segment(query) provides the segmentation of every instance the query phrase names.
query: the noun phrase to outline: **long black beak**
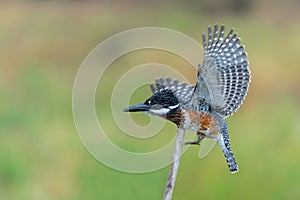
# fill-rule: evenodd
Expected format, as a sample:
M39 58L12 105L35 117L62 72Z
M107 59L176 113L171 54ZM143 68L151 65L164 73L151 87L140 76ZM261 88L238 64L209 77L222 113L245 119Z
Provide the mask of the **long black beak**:
M123 108L123 111L126 112L138 112L149 111L150 106L147 105L143 103L139 104L138 104L130 106L126 108Z

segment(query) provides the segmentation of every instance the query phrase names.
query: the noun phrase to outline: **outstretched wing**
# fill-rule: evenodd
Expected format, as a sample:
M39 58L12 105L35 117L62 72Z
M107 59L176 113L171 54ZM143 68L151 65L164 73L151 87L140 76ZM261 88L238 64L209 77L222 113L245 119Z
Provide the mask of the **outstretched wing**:
M155 84L151 84L150 86L153 93L161 89L170 89L178 99L178 101L182 104L183 104L187 103L190 99L192 95L194 88L194 86L183 82L180 83L178 80L171 80L169 77L165 78L160 77L155 80Z
M205 102L209 104L211 108L223 116L226 117L230 115L237 110L242 103L247 93L250 80L250 72L248 66L247 55L244 46L240 46L240 40L232 28L226 37L224 37L225 29L224 24L220 28L215 24L213 32L210 26L208 28L208 42L204 33L202 35L204 51L204 57L203 66L200 66L198 70L198 79L196 87L191 99L190 104L191 106L195 107L199 106L199 100L204 98Z

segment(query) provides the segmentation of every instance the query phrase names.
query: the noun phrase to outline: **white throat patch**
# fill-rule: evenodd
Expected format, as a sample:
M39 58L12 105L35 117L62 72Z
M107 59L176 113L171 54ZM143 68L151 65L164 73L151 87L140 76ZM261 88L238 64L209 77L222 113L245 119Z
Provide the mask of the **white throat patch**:
M176 108L180 105L178 104L176 105L168 107L171 109L171 110Z
M166 115L169 111L178 107L179 105L178 103L177 105L171 106L168 108L162 108L158 110L149 110L150 113L154 115Z

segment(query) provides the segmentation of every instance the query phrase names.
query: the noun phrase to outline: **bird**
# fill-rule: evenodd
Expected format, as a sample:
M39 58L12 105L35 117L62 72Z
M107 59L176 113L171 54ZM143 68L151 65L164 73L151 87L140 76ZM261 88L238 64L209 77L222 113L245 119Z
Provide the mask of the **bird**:
M208 35L202 32L202 37L204 53L203 63L198 65L197 82L193 85L189 84L172 79L168 77L164 78L162 77L156 78L155 82L149 86L154 94L143 103L133 105L123 109L124 112L143 112L149 114L158 116L170 121L182 128L191 130L196 132L197 140L193 141L185 142L186 145L199 145L204 138L208 138L212 139L218 143L222 150L228 165L229 169L232 174L238 172L239 168L233 153L231 147L226 118L236 112L244 100L247 94L251 77L245 46L241 45L241 40L232 27L225 37L225 25L218 26L216 23L214 26L208 26Z

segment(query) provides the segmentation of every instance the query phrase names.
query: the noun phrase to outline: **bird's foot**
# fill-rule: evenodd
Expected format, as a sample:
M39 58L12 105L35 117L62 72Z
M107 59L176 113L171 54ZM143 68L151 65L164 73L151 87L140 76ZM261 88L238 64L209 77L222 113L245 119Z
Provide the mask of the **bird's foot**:
M198 141L189 142L185 142L185 145L196 145L200 146L200 141L196 140Z
M185 142L185 145L196 145L200 146L200 143L201 141L205 136L204 137L199 134L197 136L197 140L195 141L189 142Z

